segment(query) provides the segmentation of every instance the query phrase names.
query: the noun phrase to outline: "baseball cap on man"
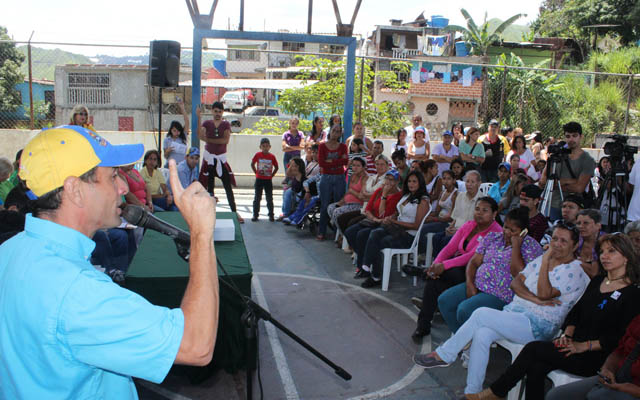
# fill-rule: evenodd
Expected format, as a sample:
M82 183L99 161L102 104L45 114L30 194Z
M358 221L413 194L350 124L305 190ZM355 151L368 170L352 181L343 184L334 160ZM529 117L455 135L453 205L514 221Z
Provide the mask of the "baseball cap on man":
M494 119L492 119L491 121L490 119L489 125L499 125L499 124L498 120Z
M394 169L388 171L387 172L385 175L386 176L392 176L395 180L399 180L400 176L398 171Z
M529 184L529 185L524 186L521 191L521 193L525 193L526 197L534 199L536 198L540 198L541 195L543 190L538 186L533 184Z
M453 136L453 133L451 131L447 130L443 132L442 135L443 136Z
M21 156L19 176L25 181L27 186L35 195L39 197L63 186L65 179L70 176L78 177L96 167L115 167L132 164L139 160L144 152L143 144L112 145L93 131L79 126L64 125L53 128L41 130L25 147Z
M200 152L198 148L199 147L192 146L194 147L190 147L186 155L187 157L192 156L200 156Z
M509 173L511 169L511 165L509 164L510 163L504 162L500 164L498 168L503 167L509 171Z

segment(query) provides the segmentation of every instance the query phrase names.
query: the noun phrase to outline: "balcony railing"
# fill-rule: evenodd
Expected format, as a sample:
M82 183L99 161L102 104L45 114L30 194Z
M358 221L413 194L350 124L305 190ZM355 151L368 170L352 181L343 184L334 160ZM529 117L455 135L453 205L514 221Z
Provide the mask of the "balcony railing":
M406 59L410 57L413 57L423 55L423 53L418 49L409 49L393 48L392 51L392 58L401 59Z

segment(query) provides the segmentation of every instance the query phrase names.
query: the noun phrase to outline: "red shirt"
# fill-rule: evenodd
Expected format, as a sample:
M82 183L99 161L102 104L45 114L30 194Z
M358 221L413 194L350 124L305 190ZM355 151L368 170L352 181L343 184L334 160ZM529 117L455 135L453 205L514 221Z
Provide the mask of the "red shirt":
M220 139L224 138L224 132L228 130L230 131L231 127L228 121L222 120L220 124L216 127L213 120L206 120L202 125L206 130L206 137L209 139ZM205 148L209 153L218 155L223 154L227 152L227 144L216 144L206 143Z
M336 175L344 174L344 168L348 163L348 150L346 145L342 143L334 150L330 150L324 142L319 145L318 156L318 161L321 168L321 174Z
M374 191L369 200L366 207L366 211L371 212L374 216L378 218L382 218L393 215L396 210L396 206L398 202L404 194L400 191L388 196L386 200L384 214L382 215L379 214L379 209L382 195L383 187L380 187Z
M638 343L640 340L640 314L632 320L628 326L624 335L620 340L618 346L614 351L623 358L623 359L618 366L618 370L623 365L624 361ZM633 383L636 385L640 385L640 357L631 365L631 372Z
M272 173L274 168L278 168L278 163L276 157L271 153L264 153L261 151L255 154L252 160L252 165L257 162L256 169L256 179L270 180L273 178Z

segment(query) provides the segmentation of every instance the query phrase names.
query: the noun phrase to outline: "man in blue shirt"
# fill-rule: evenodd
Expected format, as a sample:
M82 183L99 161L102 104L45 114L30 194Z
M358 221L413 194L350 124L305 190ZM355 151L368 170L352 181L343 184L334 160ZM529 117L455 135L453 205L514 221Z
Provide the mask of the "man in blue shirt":
M200 156L200 150L196 147L191 147L188 152L186 158L178 164L177 168L178 170L178 175L180 182L184 188L188 187L192 183L198 179L199 173L199 168L198 168ZM167 184L169 187L169 183L167 180Z
M110 399L136 399L137 395L132 376L161 383L173 364L205 365L211 360L218 322L218 283L213 244L213 227L215 223L215 204L203 187L197 182L184 190L179 183L175 162L170 163L171 183L175 200L190 228L191 236L190 279L180 309L171 309L154 306L141 297L113 283L109 277L95 269L88 261L96 244L90 239L97 230L120 225L121 197L128 189L117 173L117 166L136 162L143 154L143 145L113 146L93 132L78 126L62 126L40 132L24 149L19 174L30 190L33 214L27 214L25 230L0 246L0 398L15 399L93 398Z
M504 162L499 165L498 170L498 182L494 183L489 190L488 195L499 203L502 198L506 192L509 186L510 182L510 172L511 168L510 163Z

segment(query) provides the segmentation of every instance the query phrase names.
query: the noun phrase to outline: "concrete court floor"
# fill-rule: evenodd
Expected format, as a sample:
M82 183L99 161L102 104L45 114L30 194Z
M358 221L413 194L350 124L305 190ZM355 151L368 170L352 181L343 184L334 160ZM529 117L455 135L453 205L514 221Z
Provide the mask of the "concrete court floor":
M270 310L274 317L333 361L353 375L351 382L344 382L327 366L270 324L260 322L260 369L265 399L433 399L456 399L462 396L467 372L458 361L449 367L427 371L414 366L411 357L417 351L428 352L449 337L450 333L440 316L436 315L431 335L426 337L421 347L413 343L410 336L415 327L416 310L410 303L411 296L422 294L422 281L414 288L411 278L402 278L393 267L389 291L383 292L379 289L360 289L358 280L353 279L353 268L350 257L335 246L331 239L320 243L308 232L268 220L264 198L259 222L251 222L253 189L235 189L237 208L246 221L242 229L249 256L254 270L253 299ZM136 381L141 399L245 399L245 372L241 371L234 375L220 371L200 385L192 385L182 376L171 373L160 386L141 381ZM504 349L496 348L492 352L485 385L491 382L510 364L510 356ZM221 189L218 193L220 211L229 211L224 193ZM280 207L281 191L275 191L276 216ZM257 377L254 381L254 399L260 398Z

